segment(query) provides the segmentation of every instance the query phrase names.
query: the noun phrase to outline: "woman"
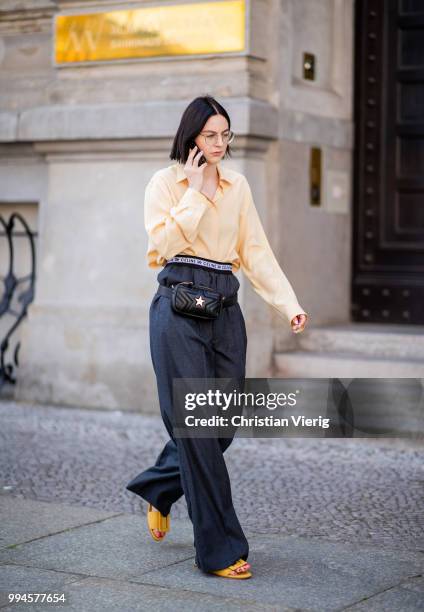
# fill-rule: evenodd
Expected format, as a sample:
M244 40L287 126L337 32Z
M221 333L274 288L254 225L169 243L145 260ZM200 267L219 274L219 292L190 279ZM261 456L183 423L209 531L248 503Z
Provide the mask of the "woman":
M151 302L149 315L151 356L156 376L162 418L171 438L158 456L155 465L135 477L126 488L148 501L148 527L154 540L162 540L170 527L170 511L172 504L184 494L190 518L193 524L197 567L202 571L224 577L241 579L250 577L248 558L249 546L233 507L230 483L223 454L233 438L178 438L173 435L172 378L232 378L244 381L247 343L246 327L241 309L235 298L240 284L233 272L241 267L257 293L280 313L295 334L304 329L307 315L298 302L291 286L280 267L270 247L254 204L250 187L244 175L221 165L219 160L231 154L229 145L233 138L230 119L225 109L211 96L194 98L183 114L169 158L177 162L154 173L146 188L144 213L149 242L147 253L148 265L153 268L164 267L157 276L159 287ZM169 288L183 280L211 288L229 298L217 319L202 319L182 315L172 309Z

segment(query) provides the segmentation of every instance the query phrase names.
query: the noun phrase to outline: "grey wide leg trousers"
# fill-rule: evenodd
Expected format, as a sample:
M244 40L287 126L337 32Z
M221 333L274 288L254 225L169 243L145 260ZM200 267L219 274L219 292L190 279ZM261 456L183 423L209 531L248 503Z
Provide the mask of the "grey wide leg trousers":
M193 525L197 565L205 572L226 567L241 558L247 560L250 548L233 507L230 482L223 454L234 438L174 438L172 422L172 394L173 378L233 378L244 381L245 374L247 339L244 317L238 303L223 309L218 319L206 320L183 316L173 311L168 296L155 294L150 306L149 321L151 358L156 376L161 415L170 438L157 458L155 464L132 479L125 487L148 501L164 515L169 513L172 505L184 494L190 519ZM221 292L227 297L236 293L241 283L231 271L214 269L194 263L170 262L162 269L157 278L159 283L166 286L185 280L208 286Z

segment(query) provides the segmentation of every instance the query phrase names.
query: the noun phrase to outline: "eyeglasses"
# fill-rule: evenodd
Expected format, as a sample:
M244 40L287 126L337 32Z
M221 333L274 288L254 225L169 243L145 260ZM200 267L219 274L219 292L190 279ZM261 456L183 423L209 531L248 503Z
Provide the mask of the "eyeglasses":
M219 134L215 133L209 133L205 134L201 132L200 135L202 135L205 141L208 145L212 145L217 143ZM235 135L231 130L227 130L221 134L223 143L227 144L231 143L234 139Z

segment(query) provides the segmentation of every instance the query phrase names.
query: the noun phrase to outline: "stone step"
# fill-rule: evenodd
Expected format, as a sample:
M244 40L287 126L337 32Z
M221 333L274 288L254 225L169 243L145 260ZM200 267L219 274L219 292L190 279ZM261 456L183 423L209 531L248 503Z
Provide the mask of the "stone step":
M351 357L356 356L400 360L422 361L422 367L424 372L424 326L379 325L351 323L352 324L320 327L308 329L297 336L299 349L314 353L347 353Z
M424 363L422 359L408 359L373 357L367 355L349 354L339 351L328 352L305 350L297 350L293 351L274 353L274 370L272 375L276 377L311 378L421 378L424 382Z

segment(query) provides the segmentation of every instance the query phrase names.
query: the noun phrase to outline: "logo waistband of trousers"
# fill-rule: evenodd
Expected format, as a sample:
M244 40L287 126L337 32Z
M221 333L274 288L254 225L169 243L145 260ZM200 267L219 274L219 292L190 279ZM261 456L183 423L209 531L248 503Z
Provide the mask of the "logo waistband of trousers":
M200 265L204 267L208 267L213 269L227 271L232 271L232 264L229 262L219 262L195 256L181 255L176 255L167 261L167 264L172 263L185 263L189 264Z

